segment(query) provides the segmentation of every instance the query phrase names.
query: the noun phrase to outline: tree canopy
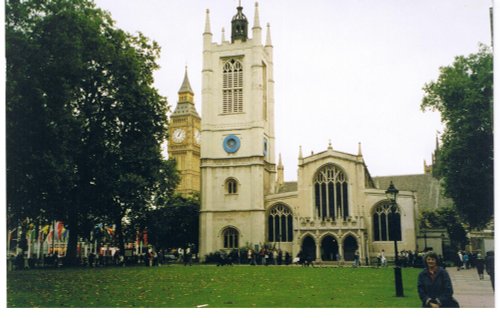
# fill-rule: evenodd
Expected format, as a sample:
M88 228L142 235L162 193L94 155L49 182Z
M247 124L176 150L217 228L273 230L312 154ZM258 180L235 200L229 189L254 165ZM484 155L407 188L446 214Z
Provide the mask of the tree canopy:
M78 234L87 235L97 220L116 224L119 237L124 216L133 213L141 213L158 208L159 198L171 195L178 181L174 162L163 159L161 146L167 137L167 102L153 86L153 71L158 68L156 61L160 52L158 44L141 34L133 35L116 28L109 14L99 9L89 0L6 0L6 6L7 110L6 114L7 132L7 185L8 227L26 217L63 220L70 228L68 256L76 252L76 238Z
M180 195L175 195L170 198L168 203L163 207L146 215L144 221L149 233L149 240L151 244L159 248L185 247L189 244L194 244L197 248L198 244L199 224L199 215L200 207L199 196L195 195L191 197L184 197Z
M466 231L460 219L457 214L453 209L449 208L442 208L435 211L423 211L420 217L419 222L419 228L423 229L432 228L444 228L447 230L454 252L458 249L463 249L467 243Z
M487 47L482 45L478 53L472 54L466 57L460 56L456 57L452 65L440 68L440 74L437 80L426 84L423 89L425 93L421 106L421 110L428 110L439 111L445 127L442 137L442 144L438 156L438 167L439 175L443 178L445 194L453 200L457 211L464 221L472 228L484 228L491 220L494 212L493 199L494 201L493 186L494 181L493 168L493 57L491 50Z

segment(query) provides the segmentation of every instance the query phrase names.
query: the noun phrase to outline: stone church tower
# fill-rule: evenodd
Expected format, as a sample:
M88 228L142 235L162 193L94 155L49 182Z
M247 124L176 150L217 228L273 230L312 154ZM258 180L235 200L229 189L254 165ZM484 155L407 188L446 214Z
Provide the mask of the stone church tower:
M240 4L231 22L231 36L229 41L225 39L223 33L221 43L213 43L208 9L206 15L205 30L203 34L202 105L201 184L200 239L200 257L222 248L242 247L248 243L266 241L266 229L265 196L275 191L276 169L275 161L273 51L268 24L265 46L262 42L262 30L259 19L258 4L256 4L251 39L248 33L248 21Z
M201 119L196 110L194 104L194 94L189 81L186 68L184 79L181 87L178 92L178 102L176 107L170 118L168 148L169 158L175 158L177 165L177 169L179 170L181 179L176 191L183 195L191 195L196 192L200 192L200 125Z

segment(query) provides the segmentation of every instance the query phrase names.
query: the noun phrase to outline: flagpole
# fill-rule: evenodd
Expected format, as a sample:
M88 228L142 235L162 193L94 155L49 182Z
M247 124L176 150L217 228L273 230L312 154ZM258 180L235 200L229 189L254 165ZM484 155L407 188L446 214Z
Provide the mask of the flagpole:
M27 255L27 259L30 259L31 257L31 253L32 237L32 232L30 232L29 231L29 229L27 229L25 236L27 240L28 244ZM28 232L29 232L30 233L29 238L29 240L27 236Z
M53 225L52 240L52 254L55 254L55 241L56 225L56 221L53 221Z

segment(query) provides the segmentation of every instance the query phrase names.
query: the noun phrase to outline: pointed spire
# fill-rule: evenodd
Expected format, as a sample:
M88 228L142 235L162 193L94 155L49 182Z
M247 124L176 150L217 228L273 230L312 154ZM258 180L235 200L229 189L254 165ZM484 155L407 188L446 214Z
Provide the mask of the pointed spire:
M258 2L255 2L254 24L252 31L253 41L254 41L256 45L262 45L262 30L260 26L260 23Z
M185 73L183 82L178 92L179 94L184 93L189 93L194 95L194 93L191 87L188 77L187 68L187 64L185 67Z
M277 168L277 182L279 186L282 186L284 183L284 168L282 163L281 154L280 152L279 157L279 162Z
M206 9L206 16L205 27L204 34L213 34L211 33L210 22L209 9Z
M185 66L185 70L184 79L180 88L178 92L178 102L176 107L172 115L173 116L179 116L187 114L192 114L198 116L197 112L194 106L194 93L191 87L188 76L187 70L187 66Z
M271 46L272 48L272 43L270 29L270 25L271 24L267 23L267 27L266 40L266 46Z
M299 160L303 159L302 148L301 144L299 147Z
M259 10L259 6L258 2L255 2L255 6L254 21L253 29L258 28L260 29L261 28L260 25Z
M358 156L362 156L361 143L362 142L358 142Z
M332 143L331 144L331 139L329 139L328 150L333 150Z
M221 43L225 42L225 31L224 27L222 27L221 34L222 34L221 39Z

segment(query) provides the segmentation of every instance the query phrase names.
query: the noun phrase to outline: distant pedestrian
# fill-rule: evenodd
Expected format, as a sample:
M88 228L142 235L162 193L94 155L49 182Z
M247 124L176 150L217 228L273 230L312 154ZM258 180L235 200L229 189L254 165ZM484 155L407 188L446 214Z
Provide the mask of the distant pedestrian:
M184 252L184 263L185 267L187 265L192 266L192 256L191 247L188 245Z
M353 268L354 267L358 267L360 264L360 257L359 250L356 250L354 256Z
M490 280L492 285L493 290L495 290L494 281L494 269L495 271L494 264L494 251L488 251L486 254L485 264L486 270L489 276L490 276Z
M419 297L422 302L422 307L431 308L455 308L460 307L458 303L453 297L453 289L450 277L447 271L438 266L438 257L436 253L432 252L428 252L424 257L424 268L422 272L419 273L417 286Z
M463 264L462 268L465 269L469 269L470 267L470 257L468 252L464 252L463 255Z
M178 261L179 263L184 261L184 249L181 247L179 247L177 251L178 255Z
M283 259L283 253L281 249L279 249L278 254L277 264L280 265L282 265Z
M485 261L481 254L479 252L476 257L475 263L476 269L478 273L480 281L484 279L484 269Z
M456 261L457 271L458 271L462 268L463 264L463 256L461 251L458 251Z
M383 267L387 267L387 259L385 255L385 251L386 250L382 249L381 254L381 266Z
M96 255L92 252L91 251L88 257L88 263L89 267L94 267L95 265L95 259Z
M285 265L290 265L292 260L291 256L289 252L285 252Z

